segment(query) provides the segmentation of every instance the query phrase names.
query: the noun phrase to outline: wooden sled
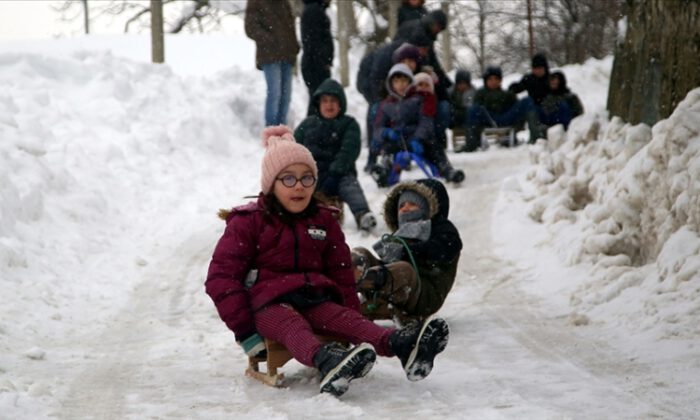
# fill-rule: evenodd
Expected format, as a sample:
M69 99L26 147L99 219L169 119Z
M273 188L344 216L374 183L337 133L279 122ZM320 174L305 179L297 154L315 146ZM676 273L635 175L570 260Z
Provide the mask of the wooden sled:
M277 371L293 357L286 348L278 342L269 339L265 339L265 344L267 352L266 357L249 357L248 366L245 372L246 376L253 378L267 385L275 387L283 387L284 374ZM316 335L321 342L326 343L334 341L348 344L333 337ZM266 371L260 371L260 363L266 363Z
M481 148L486 149L493 144L505 147L513 147L518 143L515 134L515 129L512 127L497 127L495 128L489 127L483 129L481 136Z

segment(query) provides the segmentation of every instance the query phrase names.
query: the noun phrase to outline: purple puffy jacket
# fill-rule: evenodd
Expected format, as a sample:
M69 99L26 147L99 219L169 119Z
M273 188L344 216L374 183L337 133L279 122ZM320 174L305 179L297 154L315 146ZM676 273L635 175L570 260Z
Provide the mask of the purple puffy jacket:
M214 302L221 318L237 337L246 335L255 331L253 313L267 304L284 295L306 286L313 290L327 291L335 301L355 310L359 310L359 302L356 292L349 248L332 209L321 206L314 216L295 221L293 225L285 224L278 217L265 216L263 195L257 201L233 209L227 218L227 226L215 249L210 265L206 282L206 292ZM258 269L258 279L249 289L244 284L248 271Z

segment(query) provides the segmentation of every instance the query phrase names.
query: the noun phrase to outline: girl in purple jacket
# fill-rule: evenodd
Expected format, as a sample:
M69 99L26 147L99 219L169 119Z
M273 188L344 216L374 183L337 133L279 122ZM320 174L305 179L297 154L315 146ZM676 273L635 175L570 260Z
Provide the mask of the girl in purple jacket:
M227 220L226 228L214 251L206 282L206 291L214 302L221 318L234 333L237 341L250 357L265 350L263 337L279 342L285 346L296 360L307 366L318 368L322 376L320 391L342 396L351 380L365 376L373 365L377 355L398 356L410 381L420 380L430 374L435 356L445 349L449 334L448 326L443 319L435 318L400 329L382 327L365 318L358 312L359 302L356 292L350 251L334 214L338 210L320 205L312 198L317 177L316 164L309 150L294 141L290 129L284 126L267 127L262 133L266 151L262 162L261 193L258 200L219 214ZM356 346L347 349L337 343L322 344L314 334L331 335Z

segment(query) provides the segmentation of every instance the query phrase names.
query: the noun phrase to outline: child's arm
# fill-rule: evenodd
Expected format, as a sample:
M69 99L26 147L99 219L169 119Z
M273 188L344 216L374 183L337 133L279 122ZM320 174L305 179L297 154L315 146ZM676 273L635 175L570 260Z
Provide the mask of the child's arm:
M360 134L360 129L358 124L354 118L349 118L347 125L341 134L341 147L331 163L329 170L330 174L339 178L354 171L356 161L359 156L361 147Z
M247 290L244 285L244 279L250 268L255 255L256 245L256 240L251 228L251 224L243 217L234 215L230 218L226 228L215 249L209 268L207 279L205 285L207 293L214 302L221 318L234 333L237 338L245 337L255 332L255 328Z
M446 220L432 224L430 238L425 241L408 241L408 246L415 259L428 262L444 263L453 261L460 253L463 245L459 233L453 224Z

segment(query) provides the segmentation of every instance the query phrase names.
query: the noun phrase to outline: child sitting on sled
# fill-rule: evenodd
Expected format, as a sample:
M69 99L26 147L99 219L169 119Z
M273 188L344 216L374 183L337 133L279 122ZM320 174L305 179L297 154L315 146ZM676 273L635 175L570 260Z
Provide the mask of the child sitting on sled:
M413 320L421 320L437 312L442 305L454 282L462 244L459 233L454 225L448 220L449 197L443 183L434 179L424 179L416 181L400 182L389 192L383 210L386 225L393 231L373 246L380 258L376 258L367 248L358 247L353 249L353 264L359 291L364 298L361 311L367 316L374 319L393 318L403 324Z
M410 152L436 167L441 177L450 182L460 183L464 178L464 172L453 168L444 151L435 141L434 118L436 109L434 95L429 92L418 92L414 84L414 77L409 67L399 62L392 67L386 79L386 87L389 93L380 104L375 118L372 139L372 153L383 156L370 172L380 187L389 186L398 181L401 169L409 162L395 162L393 158L399 153ZM429 106L431 97L434 105Z
M430 373L435 356L446 348L449 333L446 321L437 318L403 329L381 327L361 315L349 250L333 209L320 205L313 197L317 175L317 166L309 150L295 141L288 127L283 126L267 127L263 132L263 143L267 146L262 163L261 191L257 200L221 213L228 224L214 251L206 282L206 291L215 304L221 318L234 333L237 341L249 356L255 356L265 349L263 337L279 342L302 364L318 368L322 376L320 391L340 395L347 391L350 380L366 376L377 356L398 356L410 381L421 380ZM346 348L337 343L322 344L314 333L335 337L356 347ZM252 271L256 273L254 281L246 280Z

